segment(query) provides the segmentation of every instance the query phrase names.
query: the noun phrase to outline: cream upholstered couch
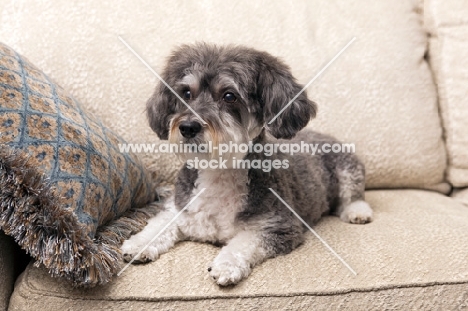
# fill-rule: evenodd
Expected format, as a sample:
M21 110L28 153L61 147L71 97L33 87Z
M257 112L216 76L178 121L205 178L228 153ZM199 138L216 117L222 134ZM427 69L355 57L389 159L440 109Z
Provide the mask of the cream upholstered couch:
M189 242L182 243L154 263L131 267L107 286L91 289L72 289L66 282L50 278L43 269L28 266L14 285L16 252L13 242L0 234L0 309L19 310L97 310L101 309L148 310L239 310L374 309L379 310L460 309L468 307L468 190L462 189L468 186L468 49L468 3L462 0L386 1L233 1L228 3L184 1L163 2L146 0L101 2L91 1L24 1L4 0L0 5L0 39L27 57L80 100L92 112L131 143L150 143L158 141L145 122L144 105L157 80L128 50L118 39L119 34L141 54L156 71L160 71L165 57L175 45L197 41L244 44L268 51L287 62L300 82L306 83L354 37L355 41L308 89L309 97L319 104L319 115L309 126L356 144L357 152L367 166L367 199L376 212L374 222L364 226L346 224L333 217L327 217L314 228L358 273L354 276L312 235L292 254L270 260L256 268L250 277L235 287L220 288L209 279L206 267L217 251L217 247ZM172 180L179 164L168 154L144 154L148 169L156 171L163 180Z

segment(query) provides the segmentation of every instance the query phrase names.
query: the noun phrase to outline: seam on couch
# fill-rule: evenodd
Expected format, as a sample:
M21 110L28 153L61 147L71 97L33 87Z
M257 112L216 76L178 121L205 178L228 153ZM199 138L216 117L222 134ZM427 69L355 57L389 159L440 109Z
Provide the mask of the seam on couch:
M448 180L449 169L451 164L450 161L450 153L447 138L447 133L440 100L440 97L443 92L439 88L436 71L436 65L434 62L433 55L431 55L431 38L434 37L440 39L437 27L428 24L436 24L431 18L433 18L433 13L429 11L433 8L425 6L425 1L421 0L419 3L422 23L421 27L426 34L426 43L423 60L429 69L432 81L437 98L437 112L439 121L439 125L441 129L441 136L440 138L443 144L443 149L445 153L445 166L443 179L440 184L447 183L447 189L441 192L447 195L451 192L453 185Z
M443 30L458 28L468 28L468 21L465 20L452 22L445 21L441 22L437 15L435 5L433 1L427 1L424 7L425 10L424 14L425 28L429 36L429 49L428 53L429 57L428 61L434 81L436 85L436 91L438 95L438 110L442 125L444 145L447 157L447 163L444 180L448 182L454 187L461 187L466 186L465 183L459 183L451 177L453 170L467 170L468 168L459 164L461 163L454 164L453 161L454 152L450 146L453 145L453 137L451 121L453 116L450 117L453 109L444 108L440 98L448 98L446 84L441 81L449 81L441 67L442 51L445 44L445 38L450 34L440 35ZM436 44L431 45L430 40L436 41Z
M454 28L464 27L468 27L468 22L462 21L461 22L455 23L442 23L437 26L437 28L449 28L456 27Z
M108 297L104 299L101 297L88 297L70 296L62 294L55 294L35 288L28 280L29 271L27 269L23 278L23 282L26 281L28 295L32 293L38 296L59 298L74 301L87 301L91 300L96 301L141 301L145 302L178 301L193 301L221 299L257 298L264 298L273 297L282 298L308 296L334 296L345 295L351 293L357 293L376 292L395 289L400 289L423 288L434 287L446 285L457 285L468 284L468 280L458 281L432 282L428 282L416 284L398 284L375 287L360 288L323 292L314 292L279 294L261 294L233 295L229 296L221 295L213 295L208 297L204 296L195 296L191 297L181 296L145 298L134 297L116 298ZM21 294L23 293L19 293L21 297L26 297Z
M439 75L443 75L437 67L439 59L436 58L440 56L430 50L435 50L433 45L431 49L431 40L437 39L441 43L443 38L439 36L439 28L435 26L434 15L432 11L432 5L429 7L426 13L425 6L423 11L424 29L427 35L427 41L425 53L426 54L425 61L430 70L432 80L435 86L435 90L437 97L437 108L439 121L442 133L441 139L443 143L446 157L443 183L444 182L448 183L452 189L453 185L449 181L449 170L452 164L450 158L451 153L449 149L449 139L447 131L448 126L446 119L449 119L444 117L444 112L442 108L440 99L446 92L445 88L439 84L439 80L437 76L437 71L439 71ZM431 23L433 24L427 27L427 23ZM432 14L429 16L425 14ZM441 78L444 80L445 76ZM445 194L451 193L449 192Z

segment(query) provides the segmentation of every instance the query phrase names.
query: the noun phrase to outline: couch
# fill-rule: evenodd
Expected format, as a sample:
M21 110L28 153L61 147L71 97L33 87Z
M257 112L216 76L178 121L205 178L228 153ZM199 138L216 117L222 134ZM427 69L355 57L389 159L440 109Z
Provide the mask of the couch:
M158 72L174 45L198 41L243 44L267 51L283 59L301 83L306 84L353 38L357 38L308 89L309 97L319 104L318 116L309 126L354 144L367 169L366 199L374 209L374 222L363 226L346 224L335 217L326 217L313 228L358 274L352 274L312 235L293 253L270 260L257 267L248 279L233 287L220 288L209 278L206 268L217 252L218 247L191 242L181 243L154 263L131 266L107 285L88 289L74 288L64 280L51 278L44 268L23 264L27 259L11 239L0 232L0 310L309 310L455 310L468 308L468 42L468 2L459 0L355 1L234 1L228 3L178 0L169 2L143 0L133 1L46 1L4 0L0 5L0 40L23 54L82 102L86 108L131 143L159 143L145 121L144 106L158 80L118 39L119 34ZM149 170L157 171L163 182L172 182L180 164L171 154L140 154Z

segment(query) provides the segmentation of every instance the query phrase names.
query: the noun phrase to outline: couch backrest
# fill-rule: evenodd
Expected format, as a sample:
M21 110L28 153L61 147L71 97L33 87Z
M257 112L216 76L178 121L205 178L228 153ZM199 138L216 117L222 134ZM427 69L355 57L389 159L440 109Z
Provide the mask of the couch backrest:
M306 84L355 36L355 41L308 89L309 97L319 104L318 118L309 125L315 129L332 134L344 141L356 144L357 151L367 166L369 188L402 187L433 188L444 190L444 172L447 166L435 85L425 57L428 41L423 25L422 9L416 1L281 1L232 1L228 3L184 1L158 2L148 0L100 2L92 1L60 1L46 8L40 3L8 0L2 9L0 38L41 67L60 84L68 89L92 111L130 142L151 142L158 140L148 127L144 114L145 101L149 98L157 80L128 50L118 39L117 35L122 35L159 73L167 55L178 44L200 41L243 44L267 51L280 57L291 66L293 73L301 83ZM148 155L147 159L161 165L155 159L163 159L158 155Z
M430 62L434 71L434 76L437 83L442 118L445 131L445 136L448 158L447 180L457 187L468 187L468 40L468 1L452 0L426 0L424 7L425 26L429 31L429 50Z

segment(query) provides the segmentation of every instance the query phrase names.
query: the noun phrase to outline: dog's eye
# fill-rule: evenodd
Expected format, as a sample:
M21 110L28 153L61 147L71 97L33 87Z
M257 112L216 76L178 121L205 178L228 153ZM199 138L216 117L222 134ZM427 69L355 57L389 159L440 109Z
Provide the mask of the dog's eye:
M191 92L188 90L187 90L183 92L183 98L186 100L190 100L191 98Z
M228 103L233 103L237 100L236 96L232 93L228 93L230 92L226 93L223 97L223 100Z

